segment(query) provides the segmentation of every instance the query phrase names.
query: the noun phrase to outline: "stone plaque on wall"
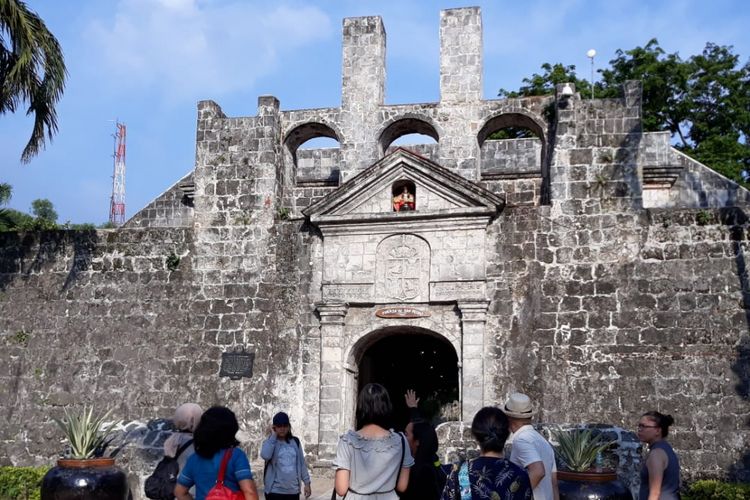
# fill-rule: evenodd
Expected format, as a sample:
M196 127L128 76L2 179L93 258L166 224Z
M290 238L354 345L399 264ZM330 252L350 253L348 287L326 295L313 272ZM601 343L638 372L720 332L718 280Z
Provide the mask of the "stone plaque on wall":
M322 291L324 300L340 300L346 302L372 302L373 298L373 284L323 284Z
M376 254L376 272L375 295L377 301L386 302L427 302L429 293L430 259L430 248L428 243L420 237L410 234L399 234L384 238L378 246Z
M486 283L482 281L452 281L450 282L434 282L430 284L430 301L448 301L459 300L486 299Z

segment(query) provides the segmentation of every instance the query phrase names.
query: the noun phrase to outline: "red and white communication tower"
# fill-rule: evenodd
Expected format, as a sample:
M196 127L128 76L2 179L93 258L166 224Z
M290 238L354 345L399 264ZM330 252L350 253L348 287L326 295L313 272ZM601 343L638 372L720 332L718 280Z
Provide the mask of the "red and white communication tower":
M126 143L126 126L116 121L116 128L114 152L113 156L114 160L113 184L110 207L109 222L117 226L122 225L125 221L125 175Z

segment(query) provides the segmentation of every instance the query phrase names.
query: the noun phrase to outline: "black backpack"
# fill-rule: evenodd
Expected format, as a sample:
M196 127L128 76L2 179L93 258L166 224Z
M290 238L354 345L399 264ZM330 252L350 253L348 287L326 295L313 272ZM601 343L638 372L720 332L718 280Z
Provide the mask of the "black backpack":
M179 471L178 456L193 443L192 438L182 445L177 451L175 457L171 457L165 456L157 465L153 473L145 480L144 491L147 498L155 500L174 500L174 491Z

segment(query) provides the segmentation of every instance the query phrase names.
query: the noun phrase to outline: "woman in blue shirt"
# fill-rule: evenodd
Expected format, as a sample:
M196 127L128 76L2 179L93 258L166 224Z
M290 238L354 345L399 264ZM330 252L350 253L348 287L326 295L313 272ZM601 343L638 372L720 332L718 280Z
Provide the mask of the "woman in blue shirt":
M194 435L195 454L190 457L178 477L174 493L177 500L192 500L189 490L194 484L197 500L203 500L216 483L221 463L226 450L231 449L231 457L227 465L224 478L224 485L233 491L241 492L245 500L258 500L258 495L247 456L242 450L236 447L240 443L234 438L239 429L237 420L233 412L225 407L217 406L209 409L203 414Z

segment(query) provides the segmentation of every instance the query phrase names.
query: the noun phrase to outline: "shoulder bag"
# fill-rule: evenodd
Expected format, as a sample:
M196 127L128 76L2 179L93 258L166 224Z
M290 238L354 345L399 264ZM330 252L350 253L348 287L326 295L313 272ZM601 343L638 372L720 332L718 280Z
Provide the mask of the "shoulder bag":
M234 448L229 448L224 453L221 463L216 483L212 489L206 495L205 500L244 500L245 498L244 494L240 491L235 491L224 485L224 479L227 465L233 453Z

